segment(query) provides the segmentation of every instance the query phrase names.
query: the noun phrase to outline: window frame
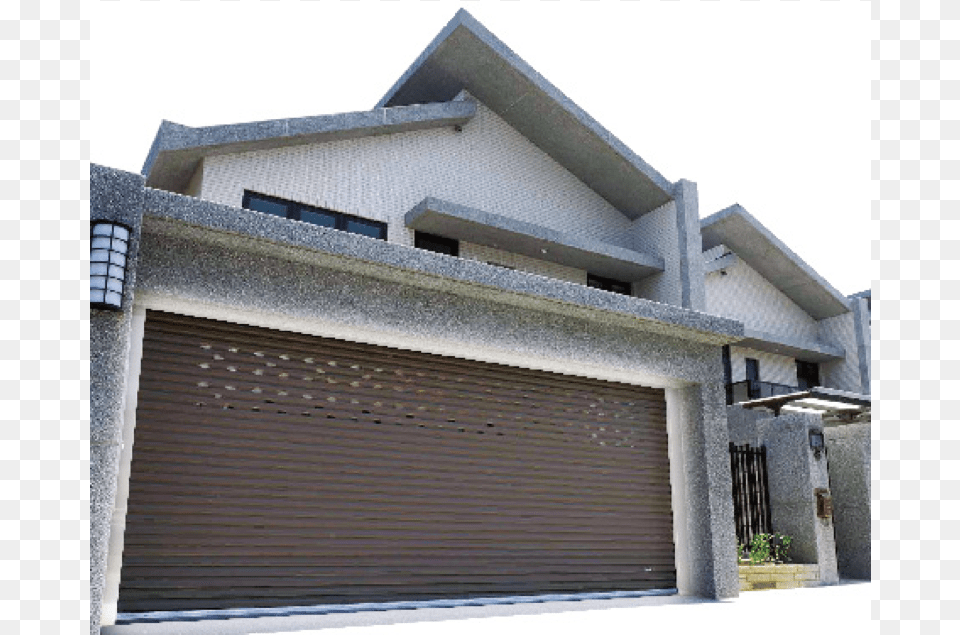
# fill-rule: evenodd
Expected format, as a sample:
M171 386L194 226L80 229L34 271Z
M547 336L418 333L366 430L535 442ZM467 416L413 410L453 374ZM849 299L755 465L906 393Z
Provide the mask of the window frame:
M328 208L314 206L283 198L245 189L242 201L242 208L254 211L249 205L250 199L255 197L265 201L286 206L286 218L303 222L320 227L325 227L380 240L387 240L387 223L371 219L336 211ZM333 217L334 222L333 226L328 226L302 219L302 211L310 212ZM379 232L378 237L367 234L349 230L347 225L352 221L376 228ZM269 215L279 216L265 212Z
M633 296L632 283L625 281L615 279L597 275L587 272L587 286L591 288L595 288L610 292L628 296ZM615 288L616 286L620 286L626 289L626 291L619 290Z

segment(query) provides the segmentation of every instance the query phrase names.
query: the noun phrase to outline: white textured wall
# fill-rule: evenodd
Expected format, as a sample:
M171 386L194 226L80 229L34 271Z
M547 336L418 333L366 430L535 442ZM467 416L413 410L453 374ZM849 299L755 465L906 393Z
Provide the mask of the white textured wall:
M818 340L818 323L777 288L742 260L738 260L735 264L725 269L727 275L722 275L719 271L705 274L706 312L742 321L748 328L810 341Z
M761 381L769 382L791 386L797 386L796 362L794 358L778 355L743 347L730 346L732 382L746 381L746 358L754 358L759 362L760 376Z
M675 202L671 201L635 220L632 228L634 249L663 257L665 264L665 270L634 283L634 294L660 303L681 305L680 266L679 261L680 255Z
M585 285L587 281L587 271L533 258L518 254L477 244L461 241L459 252L461 258L479 261L509 267L516 270L552 278Z
M856 337L854 316L851 311L838 316L822 320L818 323L820 339L826 343L830 343L843 348L845 352L845 359L820 364L820 373L821 383L825 386L857 393L862 393L861 385L860 368Z
M412 233L403 227L402 215L428 196L629 248L633 246L630 220L482 104L478 104L478 114L457 133L453 127L212 157L205 162L201 198L240 207L244 188L389 223L389 241L412 244Z

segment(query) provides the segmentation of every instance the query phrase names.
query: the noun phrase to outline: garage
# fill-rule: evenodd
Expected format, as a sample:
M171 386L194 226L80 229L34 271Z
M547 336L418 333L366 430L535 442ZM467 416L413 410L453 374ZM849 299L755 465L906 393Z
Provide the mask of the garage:
M145 323L118 604L120 613L290 606L666 589L676 587L665 403L663 390L150 311Z

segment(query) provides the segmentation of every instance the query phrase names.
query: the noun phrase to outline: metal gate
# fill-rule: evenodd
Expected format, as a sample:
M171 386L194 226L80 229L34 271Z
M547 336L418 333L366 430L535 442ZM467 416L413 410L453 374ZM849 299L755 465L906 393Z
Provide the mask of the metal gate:
M738 545L748 545L757 533L771 533L771 527L768 482L766 464L766 451L764 447L754 448L747 444L740 446L730 443L731 472L735 522Z

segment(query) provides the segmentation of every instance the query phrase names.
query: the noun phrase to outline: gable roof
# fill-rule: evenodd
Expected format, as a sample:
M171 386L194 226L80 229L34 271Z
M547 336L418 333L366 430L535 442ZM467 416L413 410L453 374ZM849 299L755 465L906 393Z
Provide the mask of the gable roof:
M738 256L816 320L837 316L850 311L849 301L738 203L701 220L702 247L705 251L723 243Z
M476 104L467 99L453 102L390 108L378 108L371 111L193 128L167 121L162 122L141 172L146 178L146 186L171 191L183 191L201 159L207 156L331 141L465 124L476 114Z
M377 106L396 106L448 101L465 89L629 218L634 219L672 200L673 184L664 177L538 73L466 11L461 9L379 102Z

